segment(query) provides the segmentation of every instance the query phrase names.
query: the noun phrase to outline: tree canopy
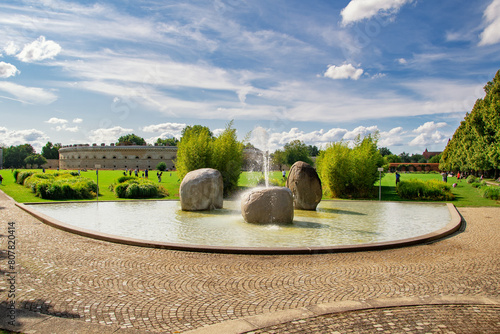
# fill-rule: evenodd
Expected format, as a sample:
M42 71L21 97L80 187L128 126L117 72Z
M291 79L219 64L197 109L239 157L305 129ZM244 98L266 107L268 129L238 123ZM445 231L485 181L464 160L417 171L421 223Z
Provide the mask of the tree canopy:
M173 137L171 138L167 138L163 139L159 138L157 139L156 144L166 146L177 146L179 142L179 141L177 138Z
M486 94L484 98L476 100L476 102L470 113L467 113L444 150L440 162L440 169L445 170L479 172L477 171L490 172L494 172L495 178L498 177L500 165L500 70L496 72L492 81L490 81L483 87Z
M3 157L4 161L3 166L6 168L21 168L26 165L25 160L28 156L35 153L34 148L29 144L22 144L24 145L12 146L3 149Z
M134 134L128 134L123 136L122 136L118 139L118 143L116 144L127 145L141 145L141 146L146 144L146 141L144 140L145 139Z
M62 146L59 142L54 145L49 141L43 148L42 146L41 155L46 159L59 159L59 150Z

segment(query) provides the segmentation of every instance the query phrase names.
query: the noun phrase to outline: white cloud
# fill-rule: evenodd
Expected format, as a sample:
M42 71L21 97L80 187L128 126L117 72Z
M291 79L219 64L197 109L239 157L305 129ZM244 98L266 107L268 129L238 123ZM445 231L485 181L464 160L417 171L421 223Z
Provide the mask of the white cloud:
M347 25L364 19L368 19L376 15L390 15L395 13L404 5L413 1L414 0L351 0L347 6L341 11L342 21L342 25Z
M423 124L411 132L419 134L408 144L411 146L419 146L423 148L424 146L438 144L442 144L446 142L448 137L437 129L441 128L446 127L448 123L442 122L436 123L433 121Z
M38 61L46 59L51 59L61 52L61 46L55 42L50 40L46 40L44 36L40 36L38 39L29 44L26 44L21 52L17 56L18 59L24 62L29 62Z
M420 134L424 133L427 134L432 132L437 131L437 129L447 126L447 123L443 122L436 123L433 121L429 121L431 122L426 122L426 123L413 130L414 133L418 133Z
M324 76L333 79L350 79L357 80L363 74L363 70L361 69L357 69L351 64L343 64L345 65L337 66L333 65L329 65L327 70L324 74Z
M164 132L171 133L176 132L174 133L179 133L186 127L186 123L160 123L162 124L157 124L146 126L142 129L143 131L148 132Z
M351 131L348 131L343 137L344 140L351 140L355 139L358 135L362 137L366 136L370 134L374 134L375 132L379 131L377 126L363 127L365 126L360 126Z
M39 130L34 129L18 130L9 130L4 127L0 127L0 143L1 143L7 146L15 146L25 144L27 143L32 145L36 149L34 150L40 151L41 148L48 139L49 137L43 132Z
M57 100L57 96L53 93L42 88L34 87L29 87L16 84L9 82L0 82L0 91L4 91L15 97L10 99L24 103L29 104L41 104L46 105L51 103Z
M404 64L402 65L407 64L407 60L404 58L401 58L397 59L397 60L399 64Z
M73 127L69 127L65 124L61 125L63 126L56 126L56 131L66 131L75 133L79 131L79 130L78 126Z
M380 132L380 138L378 144L379 147L400 146L404 144L404 140L403 137L407 132L402 129L404 128L400 127L397 127L387 131Z
M47 122L46 120L45 123L54 124L66 124L68 121L67 120L54 117L50 118Z
M493 0L490 4L485 10L483 14L487 25L486 27L480 35L480 40L479 45L488 45L495 44L500 42L500 0Z
M13 41L11 41L7 43L3 49L6 54L8 55L12 55L16 54L19 50L19 49L15 44Z
M112 143L117 142L119 137L133 132L133 129L122 128L121 126L117 126L110 128L103 128L90 131L89 139L94 143Z
M72 122L76 124L79 124L83 122L83 119L79 118L74 118Z
M0 63L0 78L7 78L13 76L21 72L15 66L9 63L1 62Z

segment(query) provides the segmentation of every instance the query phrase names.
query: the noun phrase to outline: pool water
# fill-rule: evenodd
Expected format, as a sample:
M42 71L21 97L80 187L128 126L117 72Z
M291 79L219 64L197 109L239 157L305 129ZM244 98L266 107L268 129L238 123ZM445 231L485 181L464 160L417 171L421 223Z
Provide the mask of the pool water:
M181 211L180 201L118 201L114 202L90 202L39 204L32 206L35 210L70 225L107 234L144 240L179 244L236 247L311 247L351 245L395 241L420 236L439 230L450 222L451 216L446 204L360 201L321 201L316 211L295 210L294 222L290 225L256 225L247 223L242 219L239 201L225 201L223 209L213 211L191 212Z

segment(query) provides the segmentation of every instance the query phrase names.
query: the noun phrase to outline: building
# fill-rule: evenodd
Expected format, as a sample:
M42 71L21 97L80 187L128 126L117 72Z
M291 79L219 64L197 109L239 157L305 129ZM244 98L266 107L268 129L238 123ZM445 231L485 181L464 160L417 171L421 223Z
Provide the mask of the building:
M101 169L121 170L128 169L156 169L157 164L161 162L165 162L169 170L175 169L175 161L177 153L177 146L139 146L135 145L129 146L111 144L109 146L104 144L98 145L79 144L66 146L59 149L59 160L56 168L76 170L79 169L93 169L97 166ZM262 170L262 151L253 148L244 150L244 161L243 170L250 171L258 171ZM56 160L51 162L50 166L47 164L44 168L54 168Z
M168 169L175 169L175 160L177 152L177 147L171 146L116 146L112 144L108 146L102 143L100 147L95 144L91 146L87 144L85 145L75 145L65 146L59 149L59 169L91 169L96 168L96 165L103 169L155 169L158 163L165 162Z
M422 154L425 159L429 160L432 157L440 154L443 152L431 152L427 150L427 147L424 152Z

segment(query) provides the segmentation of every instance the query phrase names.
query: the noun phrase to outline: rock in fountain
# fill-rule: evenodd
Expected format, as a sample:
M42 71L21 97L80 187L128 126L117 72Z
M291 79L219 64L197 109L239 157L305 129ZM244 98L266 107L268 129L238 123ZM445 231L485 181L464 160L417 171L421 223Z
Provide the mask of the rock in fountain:
M187 211L195 211L219 209L223 207L223 181L222 176L218 170L209 168L204 168L188 172L181 183L179 191L181 206L182 210Z
M243 195L241 201L241 207L242 215L246 222L258 224L285 224L292 223L294 215L293 206L293 195L289 188L282 187L272 187L268 188L259 188L248 192Z
M300 161L298 161L292 165L285 185L292 191L295 209L310 210L315 210L322 197L322 188L320 179L315 169L310 164Z

